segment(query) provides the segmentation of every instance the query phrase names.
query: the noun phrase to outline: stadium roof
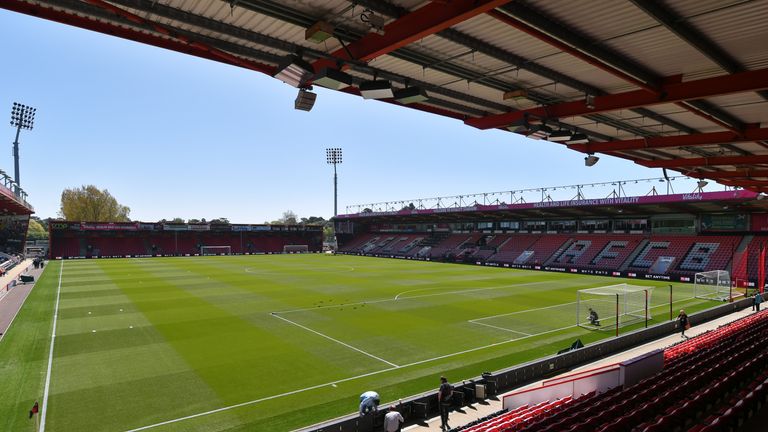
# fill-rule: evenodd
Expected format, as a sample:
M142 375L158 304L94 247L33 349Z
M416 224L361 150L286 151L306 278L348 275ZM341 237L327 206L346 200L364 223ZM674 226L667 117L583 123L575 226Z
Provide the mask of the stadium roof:
M437 208L410 208L383 210L369 209L356 213L336 216L336 221L351 220L356 222L385 223L406 223L469 220L511 220L524 219L528 220L582 218L629 218L666 214L733 213L768 212L768 200L753 192L744 190L732 190L716 192L700 192L677 194L634 196L623 196L589 199L491 204L486 205L475 203L464 206L453 206Z
M563 130L562 143L579 152L609 154L652 168L664 168L760 192L768 191L768 28L768 1L720 0L630 0L579 2L560 0L454 0L450 1L382 0L183 1L179 0L5 0L0 7L273 75L282 71L300 87L311 85L321 76L301 73L310 65L293 60L294 68L283 69L292 54L310 63L316 74L325 68L345 70L352 85L339 84L340 91L359 95L362 81L386 80L396 89L415 87L410 99L384 99L389 102L453 118L480 129L501 128L537 138L545 137L550 129Z

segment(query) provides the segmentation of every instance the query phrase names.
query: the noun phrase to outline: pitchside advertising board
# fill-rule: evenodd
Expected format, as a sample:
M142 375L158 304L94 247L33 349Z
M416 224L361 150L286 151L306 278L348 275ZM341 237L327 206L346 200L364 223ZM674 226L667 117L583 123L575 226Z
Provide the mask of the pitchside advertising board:
M555 272L615 277L635 279L655 280L675 282L693 283L693 278L688 276L653 274L641 271L621 271L577 268L565 266L548 266L521 264L501 263L485 262L477 261L473 264L494 267ZM425 261L431 261L430 258L420 258L408 256L375 254L364 254L344 252L337 252L338 254L347 255L361 255L375 257L416 260ZM748 282L749 287L755 286L753 282ZM456 264L467 264L460 262L456 262Z

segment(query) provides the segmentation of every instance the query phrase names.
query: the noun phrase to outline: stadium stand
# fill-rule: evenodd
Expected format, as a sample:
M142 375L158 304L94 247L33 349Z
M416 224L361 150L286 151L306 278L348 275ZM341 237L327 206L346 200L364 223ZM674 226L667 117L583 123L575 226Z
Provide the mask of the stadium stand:
M591 392L572 399L570 397L521 406L457 428L452 431L491 432L530 431L564 431L575 432L588 431L609 432L632 431L642 432L681 431L703 432L736 430L760 408L768 402L768 346L763 343L763 334L768 327L768 310L746 317L672 346L664 350L664 370L628 387L615 387L601 393Z
M232 254L271 253L282 253L286 245L307 245L310 252L320 252L322 248L322 226L309 226L229 225L216 225L200 224L178 225L139 222L99 224L61 221L51 223L51 239L49 251L51 258L153 256L198 255L202 246L229 246Z

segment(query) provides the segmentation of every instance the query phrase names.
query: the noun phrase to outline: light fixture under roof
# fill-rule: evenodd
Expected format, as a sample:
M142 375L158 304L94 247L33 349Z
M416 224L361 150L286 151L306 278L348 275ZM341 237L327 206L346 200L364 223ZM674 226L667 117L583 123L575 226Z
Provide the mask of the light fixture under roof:
M575 133L567 140L567 144L584 144L589 143L589 139L586 134L580 133Z
M295 100L295 109L305 111L311 111L315 103L317 96L318 95L306 89L301 88Z
M313 77L313 84L328 88L337 90L352 85L352 78L350 75L333 68L322 68L320 72Z
M361 94L364 99L386 99L393 98L394 94L390 82L385 80L374 80L372 81L365 81L360 84L359 89Z
M707 181L702 179L697 182L697 187L698 189L702 189L710 183Z
M394 91L394 98L400 103L404 104L419 103L428 100L428 97L426 93L422 88L418 87L407 87L407 88L399 90Z
M294 87L301 87L311 76L313 72L312 66L298 56L294 55L290 55L283 60L278 67L278 72L273 76L276 78Z
M320 43L330 38L333 34L334 30L334 26L328 22L322 21L318 21L307 29L305 32L305 39L312 42L316 43Z
M571 131L565 130L557 130L559 131L554 131L549 135L548 140L554 142L565 142L570 140L572 135Z
M585 162L585 166L589 167L593 166L599 161L599 157L595 156L591 154L584 158Z

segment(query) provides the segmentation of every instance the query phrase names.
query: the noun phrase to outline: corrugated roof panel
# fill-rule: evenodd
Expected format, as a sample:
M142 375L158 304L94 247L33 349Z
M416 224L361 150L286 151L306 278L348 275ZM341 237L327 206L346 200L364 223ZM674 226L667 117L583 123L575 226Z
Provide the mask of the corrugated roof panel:
M676 1L667 3L666 7L678 15L688 18L703 14L711 13L718 10L733 7L733 6L745 3L745 0L674 0Z
M455 29L492 45L498 48L535 62L539 59L545 57L558 53L559 50L500 21L486 14L483 14L461 23L453 27Z
M599 89L607 93L615 93L628 91L637 89L636 86L614 75L597 68L590 64L568 54L562 53L539 59L538 63L549 68Z
M637 63L641 64L661 76L684 75L708 69L713 69L717 72L717 66L710 60L664 27L657 27L651 29L607 41L606 45Z
M628 1L576 1L566 2L559 0L536 0L527 2L530 7L562 23L566 26L590 37L602 41L612 39L622 35L631 34L652 27L657 27L658 23Z
M692 18L689 21L694 27L701 31L710 39L742 64L751 68L754 64L765 64L768 60L768 51L764 45L768 39L768 26L766 22L768 15L768 0L759 0L737 5Z

